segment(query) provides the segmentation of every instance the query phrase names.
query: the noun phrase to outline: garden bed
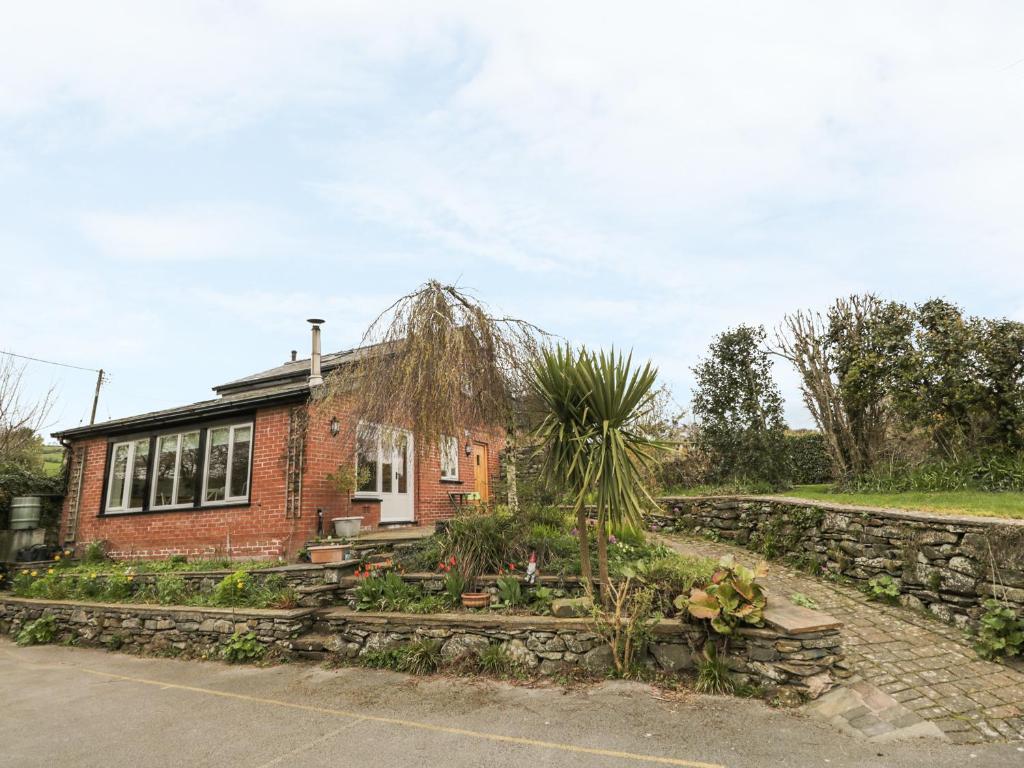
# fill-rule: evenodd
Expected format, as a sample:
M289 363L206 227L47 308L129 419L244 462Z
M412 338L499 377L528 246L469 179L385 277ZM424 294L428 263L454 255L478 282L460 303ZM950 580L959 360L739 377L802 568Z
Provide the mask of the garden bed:
M356 566L351 563L337 566L303 565L256 567L256 563L234 570L177 570L167 567L139 571L136 563L106 563L68 565L60 563L19 567L11 571L8 587L19 597L62 600L66 599L99 602L129 602L237 607L312 607L320 604L319 594L324 593L334 597L336 583ZM333 582L327 590L319 589Z

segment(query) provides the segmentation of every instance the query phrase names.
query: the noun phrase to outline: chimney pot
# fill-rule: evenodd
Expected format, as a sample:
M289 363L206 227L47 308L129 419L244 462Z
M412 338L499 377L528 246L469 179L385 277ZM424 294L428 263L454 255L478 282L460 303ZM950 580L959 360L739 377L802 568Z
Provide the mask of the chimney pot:
M290 360L294 363L297 359L297 350L291 350L291 355Z
M310 373L308 379L308 385L310 389L315 389L323 384L323 379L321 373L320 325L326 322L322 319L318 319L315 318L306 320L312 325L312 346L310 364Z

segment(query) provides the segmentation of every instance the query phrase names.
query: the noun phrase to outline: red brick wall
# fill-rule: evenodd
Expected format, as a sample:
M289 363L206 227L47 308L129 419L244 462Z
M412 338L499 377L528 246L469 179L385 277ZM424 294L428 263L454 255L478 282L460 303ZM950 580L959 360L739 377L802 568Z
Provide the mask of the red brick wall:
M108 542L108 552L115 557L165 557L171 554L185 554L190 556L247 558L290 557L301 548L314 529L315 518L286 519L284 513L285 485L285 452L289 409L285 406L258 411L255 420L250 505L203 508L192 510L99 516L105 472L107 438L87 440L88 456L80 508L77 541L82 543L100 539ZM66 507L62 522L62 535L66 524Z
M191 556L249 558L282 557L290 560L316 532L318 508L323 514L325 531L329 531L332 517L361 515L365 527L376 527L379 521L379 504L351 501L350 494L340 495L328 478L340 465L354 462L354 431L344 405L334 413L311 412L307 432L300 516L296 519L285 518L286 458L290 405L259 410L255 419L251 499L250 505L119 515L99 516L105 475L107 438L101 437L82 441L88 452L80 505L77 542L106 540L112 557L156 558L178 553ZM448 491L475 491L471 458L464 455L465 436L461 436L459 456L461 485L441 483L439 453L433 449L415 461L415 523L429 524L454 514ZM499 452L503 446L503 434L476 430L469 439L488 444L492 492L498 477ZM337 438L330 434L330 416L337 416L342 427ZM66 530L68 509L65 505L61 530L62 540Z

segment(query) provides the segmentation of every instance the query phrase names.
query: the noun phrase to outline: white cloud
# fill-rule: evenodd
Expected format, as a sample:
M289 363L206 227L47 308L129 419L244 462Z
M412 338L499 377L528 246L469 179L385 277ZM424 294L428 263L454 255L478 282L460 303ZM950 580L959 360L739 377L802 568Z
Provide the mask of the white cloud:
M468 268L467 282L567 336L600 344L608 334L644 349L680 382L713 333L740 322L776 324L786 310L822 306L842 292L869 290L911 301L939 293L964 300L971 312L1019 314L1024 228L1018 201L1024 165L1024 69L1020 36L1024 7L1010 2L978 4L782 2L763 8L694 3L556 3L531 7L510 3L345 3L291 1L212 6L205 3L20 5L7 13L0 31L0 123L29 133L39 126L53 144L154 136L177 147L246 130L258 153L273 153L278 134L258 136L262 124L285 116L312 163L293 172L330 202L329 214L292 207L288 215L252 204L155 203L141 210L111 204L80 216L81 234L107 257L153 262L292 258L310 243L342 243L369 263L383 254L416 253L431 271ZM317 303L347 326L380 305L343 298L248 284L208 300L260 328L300 318ZM401 259L374 285L381 302L421 278ZM328 222L314 237L304 235L318 215ZM56 129L73 112L75 129Z
M207 207L151 211L136 213L92 212L80 215L80 224L83 234L103 254L111 258L142 262L202 261L220 259L249 259L273 256L284 257L295 256L301 245L283 234L279 215L275 211L243 206L212 205Z

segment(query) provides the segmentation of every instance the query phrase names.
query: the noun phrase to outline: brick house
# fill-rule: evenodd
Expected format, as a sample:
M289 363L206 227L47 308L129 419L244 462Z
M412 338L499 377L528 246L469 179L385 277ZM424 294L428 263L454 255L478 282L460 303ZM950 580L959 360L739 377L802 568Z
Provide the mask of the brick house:
M360 516L364 528L395 525L427 525L451 516L471 493L488 500L496 478L504 437L502 429L471 427L444 439L437 449L417 452L414 435L404 430L359 437L349 408L343 401L326 413L309 405L325 373L354 360L357 350L319 356L319 325L314 324L312 358L298 360L294 351L286 364L214 387L215 399L54 433L70 452L69 482L61 517L60 540L68 544L104 540L112 557L165 557L170 555L291 558L321 530L330 532L332 517ZM334 479L348 468L356 488L343 494Z

